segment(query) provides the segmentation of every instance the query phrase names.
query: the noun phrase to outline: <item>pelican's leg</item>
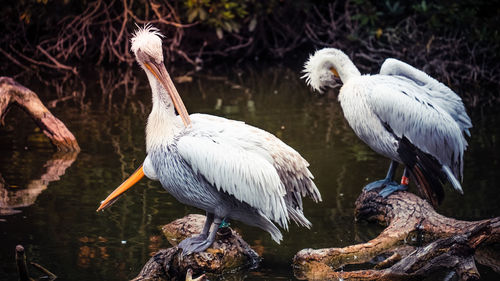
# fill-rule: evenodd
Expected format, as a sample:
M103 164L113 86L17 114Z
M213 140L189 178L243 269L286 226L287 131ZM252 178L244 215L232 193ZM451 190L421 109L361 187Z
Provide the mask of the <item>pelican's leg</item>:
M186 243L190 243L204 241L208 236L209 231L213 221L214 221L214 214L207 212L206 213L206 219L202 232L198 235L193 236L184 240L180 242L179 247L182 248L188 244Z
M220 224L221 224L222 220L220 217L215 217L212 224L213 226L211 231L205 239L201 240L194 239L188 238L182 241L177 247L184 249L182 255L188 255L192 253L202 252L211 246L215 240L216 235Z
M391 194L396 191L403 190L407 190L409 182L409 173L405 167L401 180L401 184L397 185L399 184L388 185L383 189L378 194L385 198Z
M364 190L368 191L389 185L397 185L397 183L393 181L394 175L396 170L398 166L398 164L396 161L392 160L391 162L386 176L385 179L380 180L367 184L364 188Z
M212 213L206 212L206 220L202 231L200 235L198 236L204 236L205 238L207 237L211 226L214 220L214 214Z

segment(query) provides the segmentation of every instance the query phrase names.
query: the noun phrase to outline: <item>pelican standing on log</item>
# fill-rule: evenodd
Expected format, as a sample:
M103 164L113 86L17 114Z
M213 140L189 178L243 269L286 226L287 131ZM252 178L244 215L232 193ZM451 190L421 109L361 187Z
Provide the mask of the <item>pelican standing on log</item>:
M98 211L108 207L119 196L144 176L154 180L159 180L164 188L180 202L192 206L205 210L207 218L201 235L185 239L178 246L183 249L183 254L204 251L214 242L217 229L226 218L238 220L250 225L259 227L269 233L274 241L279 243L283 236L273 221L286 230L290 218L298 224L309 228L311 224L303 214L302 197L309 196L316 202L321 201L321 196L313 181L313 176L307 168L309 164L300 154L270 133L241 122L204 114L188 114L176 89L164 65L161 35L157 28L146 26L136 31L131 41L136 60L146 73L151 87L153 107L148 119L146 130L146 144L147 156L141 167L103 201Z
M304 71L307 84L320 93L325 87L335 86L335 77L339 77L343 84L338 97L346 119L358 137L378 153L392 159L386 178L369 184L364 188L368 190L384 187L379 194L385 197L395 191L407 189L410 175L414 179L421 193L434 205L439 204L445 195L442 186L447 180L458 192L463 193L459 180L463 175L463 155L467 145L464 134L470 136L471 121L465 110L461 98L446 86L419 70L405 63L395 59L386 59L377 75L362 75L346 54L336 48L326 48L317 51L306 63ZM394 174L399 162L405 165L401 184L394 182Z

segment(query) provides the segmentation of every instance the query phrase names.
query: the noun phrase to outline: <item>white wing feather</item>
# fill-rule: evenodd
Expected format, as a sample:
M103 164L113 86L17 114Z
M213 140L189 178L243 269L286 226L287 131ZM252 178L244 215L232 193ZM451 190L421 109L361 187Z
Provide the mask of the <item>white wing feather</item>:
M376 115L393 130L394 133L399 137L405 136L417 147L423 151L430 154L435 157L443 164L451 167L456 176L461 175L463 167L462 160L464 151L466 147L466 142L460 128L451 116L427 97L423 96L415 98L415 93L411 93L411 88L401 89L387 85L379 85L374 87L370 94L367 101Z
M469 136L470 136L469 130L472 126L471 120L467 114L461 98L448 87L428 75L424 72L419 70L408 64L392 58L390 58L385 60L381 67L380 72L383 75L403 77L417 84L421 91L415 93L421 96L425 95L435 103L451 115L458 124L461 130Z
M194 170L204 176L207 181L218 189L224 191L238 199L261 211L268 217L287 229L288 215L284 198L286 191L275 168L267 160L257 153L248 150L225 139L218 136L206 134L197 134L180 137L178 143L178 151Z
M295 150L270 133L255 127L248 125L241 121L237 121L215 116L203 114L192 114L190 115L198 130L211 130L242 148L250 152L256 153L271 163L278 173L284 185L287 192L294 193L303 197L309 196L316 202L321 201L321 196L313 181L314 177L308 169L309 163Z

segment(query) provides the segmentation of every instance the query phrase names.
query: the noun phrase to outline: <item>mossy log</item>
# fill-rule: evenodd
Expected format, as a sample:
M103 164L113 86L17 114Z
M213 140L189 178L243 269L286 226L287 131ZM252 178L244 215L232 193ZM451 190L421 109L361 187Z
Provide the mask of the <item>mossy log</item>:
M373 191L363 191L356 201L356 220L361 219L378 222L387 225L386 229L377 237L365 243L349 246L343 248L311 249L305 249L298 252L294 258L293 263L296 277L300 279L317 280L405 280L414 279L419 280L434 273L447 269L457 274L460 280L478 280L479 276L474 259L476 249L482 253L481 259L475 260L495 269L500 262L495 262L495 253L489 253L483 250L485 245L497 244L500 240L500 217L478 221L464 221L446 217L437 213L428 202L409 192L396 192L384 199L378 195L378 191ZM349 265L354 265L358 268L364 266L368 269L351 271L335 271Z
M241 237L237 232L230 228L226 227L219 229L216 239L213 245L205 251L188 255L183 257L182 250L177 247L178 243L184 239L193 235L199 234L202 230L206 217L202 215L195 215L191 214L183 218L174 221L162 227L162 231L167 239L174 247L158 251L144 266L139 274L134 280L196 280L191 278L192 274L196 276L205 274L209 276L214 275L219 275L230 272L232 273L254 267L258 263L260 259L258 255Z
M19 106L28 114L32 117L43 132L50 140L52 144L56 147L58 151L62 151L67 152L80 150L79 146L74 136L60 120L58 119L47 109L34 92L18 83L14 79L7 77L0 77L0 121L3 121L8 110L11 105L15 104Z

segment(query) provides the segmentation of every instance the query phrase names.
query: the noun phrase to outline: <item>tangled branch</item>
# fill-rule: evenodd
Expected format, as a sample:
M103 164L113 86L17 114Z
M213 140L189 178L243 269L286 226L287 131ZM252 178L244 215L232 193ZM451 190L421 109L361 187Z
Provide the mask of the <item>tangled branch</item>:
M315 49L325 47L336 47L345 51L351 56L362 71L376 73L384 58L393 57L405 61L423 70L454 88L460 87L460 93L469 104L475 105L496 99L494 95L478 98L473 86L479 82L482 88L499 85L500 71L499 56L494 52L495 48L483 42L470 40L463 33L433 34L430 30L420 27L415 16L409 16L393 27L380 29L375 32L360 22L359 17L362 13L360 5L343 0L325 3L309 4L305 10L299 5L271 5L272 11L261 11L241 19L239 30L225 31L222 39L214 29L200 21L186 23L183 2L162 0L156 2L145 0L95 0L88 3L77 12L64 16L49 14L56 20L57 30L50 24L39 23L36 28L40 34L35 37L29 25L8 21L7 34L0 39L0 53L4 55L1 69L9 71L8 75L19 80L37 78L46 85L56 89L57 100L73 99L83 104L86 94L86 86L81 77L90 64L103 68L120 66L123 79L113 74L99 78L114 84L114 90L136 84L135 79L123 68L130 68L134 61L130 51L129 39L136 25L151 23L158 27L166 35L164 47L166 61L186 64L199 71L204 63L219 58L234 58L238 61L260 57L283 59L293 52L311 52ZM103 101L111 102L111 94L103 92Z

